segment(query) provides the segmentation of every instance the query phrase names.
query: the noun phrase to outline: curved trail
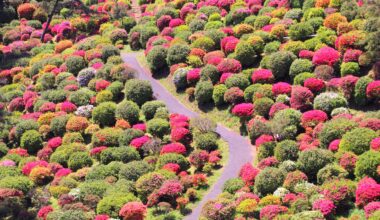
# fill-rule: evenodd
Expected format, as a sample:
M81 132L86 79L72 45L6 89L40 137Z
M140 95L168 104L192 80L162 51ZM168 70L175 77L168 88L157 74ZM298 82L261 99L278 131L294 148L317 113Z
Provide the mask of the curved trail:
M229 145L229 159L227 163L223 168L222 174L215 184L211 186L207 193L192 211L192 213L186 216L186 220L195 220L199 218L203 206L208 200L216 198L218 194L222 192L223 185L228 179L236 177L242 165L246 163L252 163L255 155L255 149L250 143L248 139L243 137L237 133L228 129L218 123L216 130L220 135ZM186 115L190 117L197 117L199 114L190 110L181 103L156 80L152 76L149 70L142 67L136 59L136 53L122 54L123 60L138 72L138 78L141 79L150 81L154 92L154 96L159 100L165 102L170 112L174 112Z

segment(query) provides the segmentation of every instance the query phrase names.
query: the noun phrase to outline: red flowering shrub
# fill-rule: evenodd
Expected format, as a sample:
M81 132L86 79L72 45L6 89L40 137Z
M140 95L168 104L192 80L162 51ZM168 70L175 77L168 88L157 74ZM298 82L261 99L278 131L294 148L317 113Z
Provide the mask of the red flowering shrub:
M211 51L213 52L209 52L205 54L203 58L203 62L206 64L212 64L209 62L213 59L219 59L220 62L216 63L219 64L223 59L224 57L225 59L225 54L221 51Z
M299 58L304 59L306 59L311 60L313 58L314 54L314 53L313 51L305 50L301 50L299 53Z
M22 191L14 189L6 188L1 188L0 191L0 201L4 200L5 198L14 197L22 197L24 195Z
M266 219L270 220L274 219L277 215L284 214L288 211L288 208L284 206L276 205L269 205L267 206L266 206L260 210L260 219Z
M71 113L75 111L76 111L77 107L72 103L68 101L64 101L66 102L61 103L59 107L59 109L57 104L57 108L61 111L68 112L66 113Z
M289 106L281 102L277 102L279 103L274 103L271 107L269 111L269 117L272 118L273 118L276 113L281 110L289 108Z
M345 152L341 157L339 161L340 166L341 166L350 173L353 173L355 169L355 165L358 158L358 156L351 152Z
M184 24L184 21L182 19L176 18L171 20L170 19L169 26L169 27L173 28Z
M268 157L261 160L258 164L258 168L262 170L263 169L267 167L274 167L278 165L279 163L279 162L276 158L272 156L273 157Z
M131 141L130 145L136 149L139 149L146 143L150 140L150 137L145 135L145 136L140 137L136 138L135 138Z
M259 69L254 71L251 77L253 83L260 83L264 84L266 83L270 83L274 82L274 77L271 70L265 69Z
M355 194L356 196L356 205L363 207L364 206L371 202L376 201L380 199L380 184L379 184L373 179L368 177L364 177L363 179L359 181Z
M39 109L39 111L43 113L50 112L54 112L56 107L56 104L55 104L51 102L47 102L43 104Z
M164 28L169 26L169 23L171 20L172 19L171 16L167 15L165 15L161 16L161 17L157 19L156 23L158 28L159 28L159 29L161 32Z
M331 141L328 147L328 149L334 152L338 151L340 142L340 139L335 139L337 140L333 140L332 143Z
M244 92L242 90L237 87L232 87L225 92L224 96L224 100L228 103L233 104L237 104L243 101L244 99Z
M260 136L255 140L255 144L256 148L259 148L262 144L274 141L274 139L272 135L270 135L264 134Z
M175 142L179 142L185 144L189 144L191 142L192 136L190 130L186 129L188 128L181 127L177 127L171 130L171 132L170 137L171 135L171 141Z
M198 57L202 59L203 59L203 58L206 53L207 52L202 49L198 48L192 48L189 55L197 56Z
M372 202L368 204L364 207L364 211L365 211L366 218L369 218L372 214L378 210L380 210L380 202L378 201L376 202Z
M344 53L343 58L343 62L358 62L360 56L363 52L360 50L349 49Z
M274 84L273 83L272 89L272 93L276 96L281 95L279 94L283 94L290 95L292 90L292 86L290 84L283 82L279 82Z
M18 148L13 148L15 149L10 149L8 152L8 154L16 154L20 156L25 157L29 156L29 154L28 154L26 149Z
M37 9L35 5L29 3L25 3L20 5L19 5L17 9L17 12L20 19L23 18L28 19L28 20L32 19L34 11Z
M48 162L40 160L38 161L36 161L28 162L24 165L22 169L22 173L25 175L29 175L31 173L32 169L38 166L41 167L48 167Z
M332 66L338 62L340 58L340 53L336 50L330 47L325 46L327 47L322 47L322 48L316 51L313 57L312 61L314 65L327 65Z
M298 171L295 171L288 173L284 180L283 187L292 191L294 190L294 188L297 184L308 180L308 179L305 173L302 172L297 170Z
M369 128L375 131L380 130L380 119L374 118L369 118L365 119L362 119L364 120L360 121L359 125L360 127L364 127Z
M333 201L326 199L319 199L315 201L314 200L313 206L313 210L317 210L321 211L324 216L328 216L332 214L333 214L335 208L336 208L333 202Z
M168 180L164 182L158 191L158 193L160 197L164 197L170 199L175 198L181 195L184 188L182 184L177 180Z
M201 69L199 68L194 68L196 69L189 70L187 73L187 82L190 84L194 84L199 81L200 77L200 73Z
M359 77L357 77L350 75L349 75L342 77L340 80L340 86L343 92L346 99L350 99L353 95L355 87L356 82L359 80Z
M103 215L99 215L95 216L95 219L93 220L108 220L110 217L108 215L102 214Z
M162 155L163 154L170 153L185 154L186 152L186 148L183 144L179 143L170 143L172 144L167 144L163 146L162 146L160 154Z
M313 78L309 78L304 81L304 86L309 89L314 93L321 92L325 87L324 81L320 79Z
M233 53L235 50L236 46L239 42L239 39L233 36L227 36L221 40L221 49L227 54Z
M371 149L376 151L380 151L380 137L376 137L378 138L374 138L371 142L370 145Z
M117 119L115 125L116 128L126 129L131 128L131 126L129 122L123 119Z
M121 208L119 212L119 216L123 217L124 220L144 220L147 210L147 206L140 202L128 202Z
M25 107L24 105L23 98L19 97L18 97L16 98L15 98L10 102L8 106L8 110L11 112L16 111L23 111L24 107Z
M99 80L97 80L95 84L95 88L97 92L101 91L107 88L111 83L105 80L101 79Z
M249 163L245 163L241 168L239 172L239 177L244 181L246 185L250 186L254 184L254 181L256 177L260 171L256 168L252 166L253 165Z
M242 103L234 106L232 110L232 114L233 114L239 117L246 118L251 117L253 115L254 107L252 103Z
M45 206L41 207L37 214L37 217L41 219L46 220L48 214L53 211L53 210L52 206Z
M209 158L209 153L207 151L203 150L195 150L190 154L189 159L190 163L198 169L200 169L208 162Z
M305 112L302 114L301 121L302 126L306 128L307 127L314 127L320 123L321 123L325 122L328 118L327 114L324 112L320 110L311 110L306 112Z
M380 80L376 80L378 81L373 81L368 84L366 90L366 92L367 98L372 99L380 99Z
M165 164L162 168L163 169L174 172L174 173L178 173L180 170L181 169L179 165L175 163L169 163Z
M87 118L79 116L71 116L67 122L66 126L66 130L70 132L82 132L89 126L89 122L87 119Z
M99 146L101 147L96 147L90 150L90 156L100 156L100 153L106 149L108 148L105 146Z
M233 73L223 73L220 77L220 83L224 84L229 77L233 76Z
M62 168L58 170L55 174L55 178L60 178L66 176L67 176L71 173L72 173L71 169L67 168Z
M234 59L226 58L227 59L223 59L222 62L217 65L217 68L219 72L224 73L228 72L233 73L237 73L241 72L242 68L240 62Z
M314 95L313 94L308 88L300 86L294 86L291 93L290 102L291 107L297 109L301 111L303 111L307 110L311 108L313 104Z

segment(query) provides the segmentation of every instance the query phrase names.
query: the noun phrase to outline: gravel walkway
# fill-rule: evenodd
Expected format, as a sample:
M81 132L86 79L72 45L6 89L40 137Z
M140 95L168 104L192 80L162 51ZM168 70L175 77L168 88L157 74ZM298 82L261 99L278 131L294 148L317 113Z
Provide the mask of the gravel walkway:
M221 138L229 143L229 159L227 163L223 168L223 171L220 177L214 185L210 187L209 191L207 193L198 204L197 207L192 210L192 213L185 217L186 220L194 220L199 219L202 207L208 200L216 198L222 191L223 185L228 179L236 177L242 165L248 162L252 163L256 152L253 146L249 142L248 138L243 137L239 134L226 128L218 123L216 131L220 134ZM127 53L122 55L123 60L138 72L138 78L150 81L154 92L154 96L159 100L165 102L170 112L174 112L186 115L189 117L196 117L200 115L192 111L182 104L155 79L151 75L150 71L142 67L136 59L137 53Z

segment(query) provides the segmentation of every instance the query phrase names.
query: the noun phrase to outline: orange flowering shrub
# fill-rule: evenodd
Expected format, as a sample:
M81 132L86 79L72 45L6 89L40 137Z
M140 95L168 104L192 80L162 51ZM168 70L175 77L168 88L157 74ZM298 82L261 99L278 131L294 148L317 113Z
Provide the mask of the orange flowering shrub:
M131 126L129 122L123 119L120 119L116 121L115 127L117 128L126 129L131 128Z
M37 9L35 5L29 3L25 3L18 6L17 11L19 18L24 18L29 20L32 19L34 11Z
M330 2L330 0L317 0L315 3L315 7L323 8L327 8L329 6Z
M38 167L33 168L30 174L30 179L35 183L38 185L42 185L46 184L52 180L53 179L53 175L51 169L47 167L42 167L38 166Z
M330 28L334 30L336 30L339 24L341 23L345 23L347 22L347 18L339 13L334 13L329 15L328 15L324 21L324 23L323 23L325 27Z
M73 45L72 41L70 40L63 40L61 41L55 45L55 51L56 53L60 53L67 49L72 47Z
M37 122L41 125L50 125L50 124L53 119L54 118L56 117L55 113L49 112L44 114L43 114L38 118Z
M87 118L78 116L72 116L68 121L66 125L66 130L72 132L82 132L89 126L89 122L88 122Z

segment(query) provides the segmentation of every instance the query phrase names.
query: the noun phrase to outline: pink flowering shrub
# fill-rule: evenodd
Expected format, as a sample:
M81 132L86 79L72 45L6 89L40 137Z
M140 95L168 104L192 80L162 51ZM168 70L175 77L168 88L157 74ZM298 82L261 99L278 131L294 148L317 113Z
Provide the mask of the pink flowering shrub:
M249 163L245 163L241 168L239 172L239 177L244 181L246 185L251 186L254 184L254 181L256 177L260 171L256 168L252 166L253 165Z
M205 150L195 150L190 154L189 159L190 163L198 169L200 169L208 162L209 158L209 153Z
M320 110L311 110L306 112L305 112L302 114L301 121L302 126L306 128L307 127L314 127L320 123L321 123L325 122L328 118L327 114L324 112Z
M55 137L50 139L49 139L47 143L47 147L54 149L59 148L57 147L61 146L62 142L62 138L60 137Z
M373 81L368 84L366 90L366 94L369 99L379 99L380 97L380 80L376 80L378 81Z
M372 202L368 204L364 207L364 211L365 211L366 218L368 218L375 212L379 210L380 210L380 202L378 201L374 202Z
M276 205L269 205L267 206L266 206L260 210L260 219L266 219L270 220L274 219L277 215L284 214L288 211L288 208L284 206Z
M343 167L346 170L351 173L353 173L355 168L356 162L358 158L358 156L353 153L349 152L345 152L341 157L339 161L339 165Z
M274 141L274 139L272 135L271 135L264 134L260 136L255 140L255 144L256 148L258 148L263 144L265 143Z
M259 69L254 71L251 77L253 83L261 83L263 84L268 83L272 83L274 81L274 77L272 73L272 71L265 69Z
M25 175L29 175L31 173L32 169L38 166L43 167L48 167L48 162L40 160L38 161L27 162L22 168L22 173Z
M167 144L163 146L162 146L160 154L162 154L160 155L170 153L185 154L186 152L186 148L183 144L179 143L170 143L172 144Z
M76 111L77 107L72 103L68 101L63 102L60 106L60 110L68 113L72 113L72 112Z
M306 50L302 50L299 52L299 56L301 59L305 59L312 60L313 56L314 56L314 52L312 51Z
M325 84L323 80L314 78L309 78L304 81L304 86L309 89L314 93L316 93L320 92L325 88Z
M334 213L335 208L336 208L333 202L333 201L326 199L319 199L315 201L314 200L313 207L312 205L313 210L317 210L321 211L324 216L328 216Z
M182 127L178 127L171 130L170 138L171 136L171 141L175 142L179 142L185 144L189 144L191 142L192 136L190 130L186 128Z
M223 59L222 62L217 65L217 68L219 72L224 73L228 72L233 73L237 73L241 72L242 68L240 62L234 59L226 58L227 59Z
M97 80L95 84L95 88L97 92L101 91L107 88L111 83L105 80L101 79L102 80Z
M165 164L162 169L163 169L174 172L174 173L178 173L181 169L179 165L175 163L167 163L169 164Z
M45 206L41 207L37 214L37 217L41 219L46 220L48 214L53 211L53 207L51 206Z
M279 162L273 155L272 157L268 157L261 160L258 164L258 168L262 170L263 169L267 167L274 167L278 165L279 163Z
M150 137L145 135L146 136L139 137L132 140L130 144L131 146L137 149L139 149L146 143L150 140Z
M194 68L196 69L189 70L187 73L187 82L190 84L194 84L199 81L200 77L200 73L201 69L199 68Z
M360 50L349 49L344 53L343 58L343 62L356 62L358 61L360 56L363 52Z
M281 102L277 102L279 103L274 103L271 107L269 111L269 117L272 118L273 118L276 113L281 110L289 108L289 106Z
M274 84L273 83L272 89L272 93L276 96L281 95L279 94L283 94L290 95L292 90L292 86L290 84L283 82L279 82Z
M234 106L232 110L232 114L233 114L239 117L249 117L253 115L254 107L252 103L242 103Z
M308 88L300 86L294 86L291 93L290 102L291 107L297 109L301 111L304 111L309 109L312 107L314 96L313 94Z
M330 47L325 46L327 47L322 47L322 48L316 51L313 57L312 61L314 65L327 65L332 66L338 62L340 58L340 53L336 50Z
M362 207L366 205L371 202L376 201L380 198L380 184L379 184L373 179L368 177L364 177L363 179L359 181L355 194L356 194L356 205Z
M340 87L343 92L344 95L346 99L350 99L353 95L355 87L356 82L360 79L356 76L348 75L343 77L340 80Z
M380 137L376 137L378 138L374 138L371 142L370 145L371 149L376 151L380 151Z
M147 210L147 206L140 202L128 202L121 208L119 212L119 216L123 217L123 219L127 220L131 219L136 220L144 220Z
M330 143L328 147L328 149L334 152L338 151L340 142L340 139L336 139L331 142Z

